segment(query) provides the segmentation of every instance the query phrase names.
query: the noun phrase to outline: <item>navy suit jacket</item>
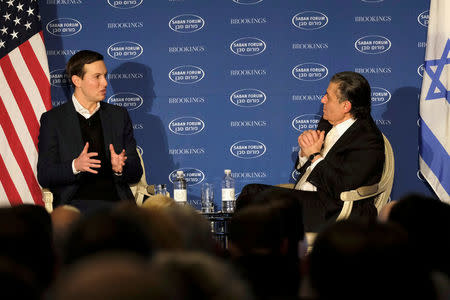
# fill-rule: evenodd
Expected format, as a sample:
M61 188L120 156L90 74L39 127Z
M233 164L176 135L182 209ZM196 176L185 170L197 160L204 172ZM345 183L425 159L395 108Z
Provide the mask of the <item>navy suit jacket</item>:
M384 141L380 131L371 117L364 119L357 119L338 140L329 151L324 159L317 164L307 179L307 181L317 187L318 195L323 203L328 203L330 208L336 209L343 206L340 198L340 193L344 191L355 189L361 186L371 185L379 182L382 174L385 159L384 148ZM370 204L372 212L374 208L373 201L369 199L356 202L354 207L356 212L359 209L367 210ZM332 126L328 121L321 119L318 126L318 130L325 130L327 134ZM301 173L299 179L307 168L306 164L297 170ZM336 211L330 212L328 213L333 215ZM295 165L298 166L298 159Z
M66 103L52 109L41 116L38 146L39 154L37 168L37 175L40 185L51 190L54 196L54 205L56 206L68 203L75 194L79 186L82 172L74 176L72 169L72 161L79 156L84 147L78 116L71 99ZM127 111L123 108L103 102L101 102L99 112L103 130L106 156L110 159L109 144L113 144L115 150L119 153L125 148L127 159L121 176L113 176L119 199L124 200L132 200L133 196L128 185L139 181L142 175L142 169L136 149L136 142L133 135L133 128Z

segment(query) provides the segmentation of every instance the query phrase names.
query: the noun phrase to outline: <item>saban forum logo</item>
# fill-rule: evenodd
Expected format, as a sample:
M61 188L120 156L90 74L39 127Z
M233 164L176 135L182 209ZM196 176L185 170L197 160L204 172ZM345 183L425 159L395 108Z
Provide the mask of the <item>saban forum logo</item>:
M416 174L417 177L420 181L425 182L426 182L426 180L423 176L420 170L418 170Z
M321 118L321 116L316 114L304 114L294 118L292 122L292 127L296 130L302 132L306 130L313 130L317 129L317 126Z
M376 35L369 35L359 38L355 43L355 48L360 52L366 54L380 54L385 52L389 50L391 46L391 41L387 38L382 36Z
M258 55L262 53L266 50L266 44L263 40L253 37L244 37L238 39L234 41L230 44L230 50L235 54L241 56L253 56Z
M107 51L108 55L114 59L119 60L129 60L134 59L142 55L143 51L143 47L139 44L135 42L127 41L121 41L115 43L108 47Z
M296 181L297 181L300 174L296 169L294 169L291 175L295 182Z
M391 100L391 93L387 90L383 88L379 87L372 87L371 90L371 97L372 105L375 106L379 106L385 104Z
M263 155L266 151L266 147L262 142L255 140L243 140L235 143L230 147L230 151L232 155L238 158L245 159L251 159L259 157Z
M429 10L427 10L418 15L417 20L419 24L425 27L428 27L429 19Z
M204 27L205 23L204 19L201 17L196 15L190 14L184 14L173 17L169 22L169 28L174 31L180 33L190 33L195 32L200 30Z
M191 65L182 65L184 66L179 66L174 68L170 71L168 75L170 80L176 83L181 84L192 84L198 82L204 78L205 74L205 72L199 67Z
M55 36L69 36L77 34L82 30L82 25L78 20L71 18L59 18L51 21L46 25L46 30L51 34Z
M191 186L201 183L205 178L204 172L198 169L194 168L182 168L172 171L169 175L169 179L172 184L177 177L176 171L177 172L178 170L182 170L187 184Z
M232 1L238 4L245 5L252 5L257 4L263 1L264 0L234 0Z
M422 64L418 66L417 71L418 75L421 77L423 77L424 71L424 64Z
M180 135L192 135L200 133L205 127L205 125L204 121L198 118L189 116L183 116L185 117L180 117L175 119L170 122L168 126L169 130L175 134Z
M305 11L297 14L292 18L292 24L296 27L303 30L316 30L322 28L327 25L328 21L328 17L324 14L320 12L316 11Z
M143 2L143 0L108 0L108 4L113 7L119 9L129 9L134 8L142 4Z
M55 87L66 87L70 85L70 82L68 77L65 71L65 69L57 69L50 72L50 84Z
M230 100L234 105L242 107L253 107L258 106L262 104L266 101L266 94L263 92L257 89L240 89L242 90L238 90L231 94L230 99Z
M304 81L316 81L324 79L327 76L328 72L328 68L323 65L318 63L314 63L308 62L310 63L306 63L300 64L296 66L292 69L292 74L296 79Z
M143 98L139 95L134 93L128 92L123 92L121 93L117 93L108 98L107 103L108 103L123 107L130 111L138 109L143 103Z

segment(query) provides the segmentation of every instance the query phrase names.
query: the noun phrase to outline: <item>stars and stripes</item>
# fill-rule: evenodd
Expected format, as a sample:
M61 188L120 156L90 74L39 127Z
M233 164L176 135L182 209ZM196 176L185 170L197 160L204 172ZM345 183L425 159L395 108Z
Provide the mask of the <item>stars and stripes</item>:
M24 203L33 203L43 205L40 187L36 179L37 147L39 128L39 120L42 113L51 108L50 89L50 78L37 1L33 0L0 0L0 206L6 206Z

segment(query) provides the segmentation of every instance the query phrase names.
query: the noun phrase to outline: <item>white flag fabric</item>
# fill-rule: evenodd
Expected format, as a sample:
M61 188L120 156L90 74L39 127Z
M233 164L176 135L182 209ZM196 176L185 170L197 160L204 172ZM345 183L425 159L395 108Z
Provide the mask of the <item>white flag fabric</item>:
M427 46L426 51L422 87L420 99L420 116L419 159L420 171L433 189L440 200L450 203L450 99L450 95L449 91L450 83L450 59L449 55L450 49L450 0L431 0L430 7L430 14L428 26Z

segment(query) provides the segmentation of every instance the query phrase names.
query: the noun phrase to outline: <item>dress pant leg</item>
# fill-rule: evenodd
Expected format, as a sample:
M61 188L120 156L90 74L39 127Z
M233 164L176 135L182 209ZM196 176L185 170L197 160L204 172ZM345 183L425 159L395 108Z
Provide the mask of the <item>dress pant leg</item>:
M319 232L322 228L326 226L330 223L334 223L339 212L340 208L332 202L322 199L317 192L297 190L293 189L292 192L301 203L302 204L304 225L305 232Z
M254 203L254 200L257 194L264 191L269 190L276 188L275 186L263 184L248 184L244 186L236 200L236 206L235 210L236 212L240 210L250 204Z
M107 201L101 200L80 200L76 199L70 201L69 205L71 205L79 209L82 214L85 215L89 215L97 213L109 211L113 209L113 208L118 202Z
M270 190L281 190L290 192L297 199L301 202L303 211L303 217L304 227L306 232L317 232L331 220L335 221L335 212L337 212L341 209L335 203L331 203L320 198L317 192L304 191L279 187L265 184L247 184L242 190L236 201L236 212L248 205L253 204L256 197L260 192Z

